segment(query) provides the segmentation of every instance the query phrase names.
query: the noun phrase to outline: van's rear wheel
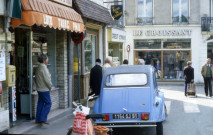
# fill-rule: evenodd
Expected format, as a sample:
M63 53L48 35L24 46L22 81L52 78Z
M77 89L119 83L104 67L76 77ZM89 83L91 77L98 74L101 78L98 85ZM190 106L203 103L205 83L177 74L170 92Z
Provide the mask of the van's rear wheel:
M156 130L156 134L159 135L163 135L163 124L164 123L160 122L155 123L157 124Z

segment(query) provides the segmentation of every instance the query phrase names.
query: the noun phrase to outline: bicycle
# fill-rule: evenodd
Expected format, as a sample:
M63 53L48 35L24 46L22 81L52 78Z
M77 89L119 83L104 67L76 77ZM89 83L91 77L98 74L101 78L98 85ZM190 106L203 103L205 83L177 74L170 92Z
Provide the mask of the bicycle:
M99 125L97 125L93 124L92 127L94 130L92 131L95 131L91 134L96 135L109 135L108 132L110 132L110 135L112 135L112 129L110 129L106 127ZM87 100L87 106L84 106L80 103L73 102L73 105L76 107L74 112L73 113L75 116L77 111L78 113L79 111L82 112L84 108L85 109L89 108L88 105L89 101L92 101L97 99L99 97L97 96L91 95L93 96L89 96ZM89 119L93 119L91 120L96 121L98 119L103 119L106 117L102 114L90 114L86 115L86 117L87 121ZM73 124L68 130L67 135L72 135L73 129ZM86 111L88 111L87 109Z

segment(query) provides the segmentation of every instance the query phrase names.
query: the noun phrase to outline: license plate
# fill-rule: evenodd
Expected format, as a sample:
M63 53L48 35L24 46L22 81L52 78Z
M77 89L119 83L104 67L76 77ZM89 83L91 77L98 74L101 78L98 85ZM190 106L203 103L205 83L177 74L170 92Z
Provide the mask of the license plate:
M113 119L138 119L139 118L139 114L135 113L130 113L132 114L113 114Z

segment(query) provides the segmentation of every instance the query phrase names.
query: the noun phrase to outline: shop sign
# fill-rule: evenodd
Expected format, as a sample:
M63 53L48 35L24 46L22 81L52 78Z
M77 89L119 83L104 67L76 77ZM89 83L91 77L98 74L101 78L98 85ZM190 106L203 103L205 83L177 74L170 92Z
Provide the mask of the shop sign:
M146 31L142 30L134 30L133 32L133 36L191 36L192 30L190 29L170 29L166 30L144 30Z
M0 52L0 81L5 81L6 79L6 71L5 58L5 49L3 48Z
M43 15L43 20L44 24L49 26L52 27L56 25L59 27L57 28L68 29L73 28L74 31L80 31L81 29L81 27L79 23L74 22L64 19L58 18L57 20L53 20L55 19L51 16L49 15ZM55 23L57 24L54 24Z
M126 33L127 32L123 31L117 29L113 29L112 27L112 41L115 42L125 42L126 40Z
M62 19L58 18L59 28L68 29L69 29L69 21L67 20Z
M67 6L72 6L72 0L51 0L53 1Z
M120 18L123 14L123 6L121 5L112 5L111 8L111 12L112 16L115 20L119 20Z
M45 24L51 26L53 26L53 21L52 16L47 15L43 15L44 23Z

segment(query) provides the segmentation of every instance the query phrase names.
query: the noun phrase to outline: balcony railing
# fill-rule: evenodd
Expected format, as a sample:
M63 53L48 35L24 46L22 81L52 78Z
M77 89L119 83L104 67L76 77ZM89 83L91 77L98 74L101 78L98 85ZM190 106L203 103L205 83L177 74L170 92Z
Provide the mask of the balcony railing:
M213 31L213 17L201 17L201 27L202 31Z
M151 17L138 17L137 20L137 25L152 25L153 23L153 18Z
M181 25L188 24L189 24L189 17L182 16L180 17L173 17L173 24Z

